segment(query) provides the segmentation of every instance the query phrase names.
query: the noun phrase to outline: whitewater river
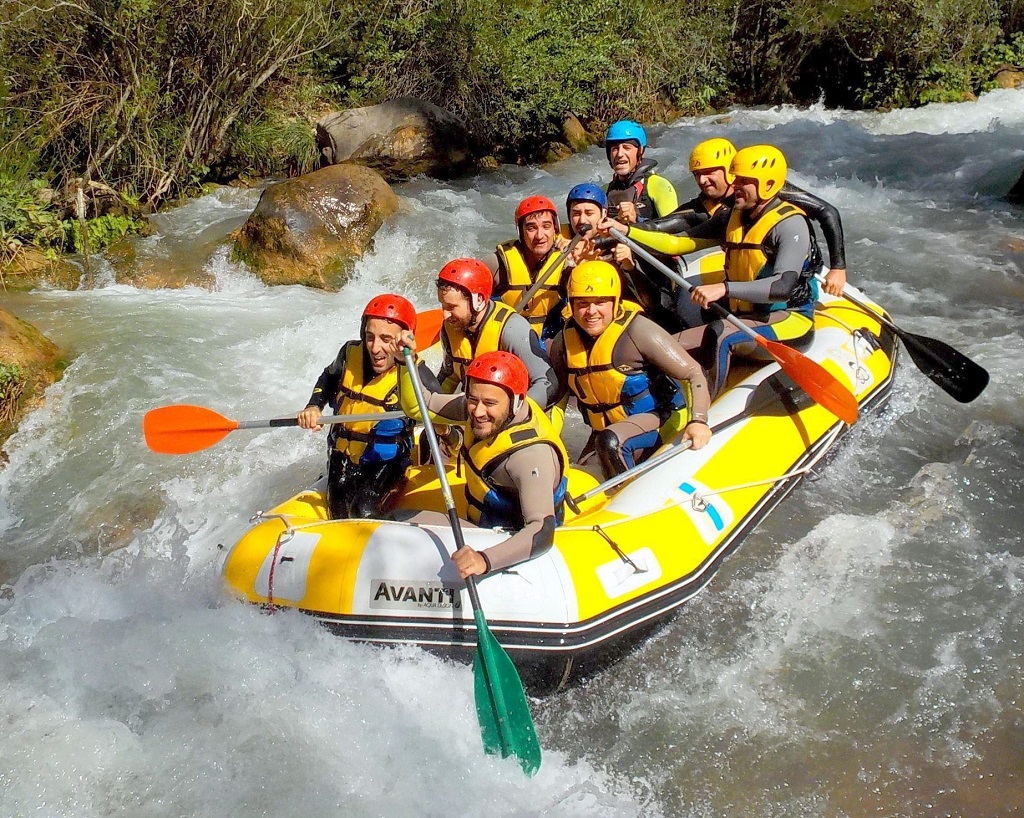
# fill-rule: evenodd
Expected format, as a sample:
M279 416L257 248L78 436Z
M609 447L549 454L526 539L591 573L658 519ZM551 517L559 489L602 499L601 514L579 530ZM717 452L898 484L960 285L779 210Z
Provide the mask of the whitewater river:
M224 598L218 574L219 548L237 540L250 515L297 491L320 473L324 438L292 429L235 433L210 450L181 459L154 455L143 446L140 422L145 409L180 401L206 405L237 419L280 416L301 409L320 371L357 329L359 311L373 293L394 289L431 308L432 275L450 257L483 253L514 234L512 211L519 197L540 192L561 201L571 184L608 176L601 147L547 169L512 168L448 184L421 179L397 188L403 204L345 289L332 295L296 287L267 288L229 260L222 240L254 207L258 192L223 190L156 218L159 235L138 242L144 262L207 269L216 279L212 289L146 291L111 284L108 269L92 291L44 291L6 297L6 304L71 352L67 373L5 447L10 460L0 477L0 816L534 816L1002 816L1024 805L1024 566L1022 472L1024 453L1024 212L1000 199L1024 166L1024 91L1001 91L971 103L880 114L788 109L744 112L653 128L651 155L687 198L695 192L685 161L695 142L722 133L739 145L773 141L790 156L794 181L835 203L844 214L851 278L911 331L947 341L989 369L992 384L975 404L958 405L904 359L887 411L861 420L815 481L805 483L731 555L710 587L640 650L580 687L533 704L545 762L536 778L525 780L514 763L483 756L473 706L471 670L412 651L386 651L333 638L299 614L268 616Z

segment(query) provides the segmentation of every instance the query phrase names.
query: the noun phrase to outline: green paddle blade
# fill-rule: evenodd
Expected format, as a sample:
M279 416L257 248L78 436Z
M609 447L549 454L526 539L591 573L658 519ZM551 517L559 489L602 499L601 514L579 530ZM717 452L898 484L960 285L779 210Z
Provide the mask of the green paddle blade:
M478 634L478 643L474 666L475 700L485 751L489 754L499 754L504 758L515 756L526 774L532 776L541 766L541 750L523 687L516 668L507 654L491 633L480 611L475 611L475 617Z

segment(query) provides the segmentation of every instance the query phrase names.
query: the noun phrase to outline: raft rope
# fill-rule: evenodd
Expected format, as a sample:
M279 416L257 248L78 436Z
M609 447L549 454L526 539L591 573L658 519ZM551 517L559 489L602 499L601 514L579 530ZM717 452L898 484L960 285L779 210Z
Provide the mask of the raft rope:
M856 342L863 328L855 328L829 312L833 309L846 309L845 303L835 303L830 305L816 307L815 313L826 319L833 321L848 331L853 340L852 345L854 353L855 364L854 379L859 383L866 383L871 379L871 375L861 358L860 351ZM857 311L860 315L864 313Z
M274 609L274 599L273 595L275 574L279 553L282 546L291 540L299 529L293 526L285 515L279 514L266 514L261 510L250 518L249 523L262 522L272 519L280 519L286 528L278 536L272 555L268 578L267 606Z
M641 568L627 555L623 551L619 545L602 529L600 525L593 525L592 530L600 535L613 549L623 562L634 568L634 573L644 573L648 570L645 568Z

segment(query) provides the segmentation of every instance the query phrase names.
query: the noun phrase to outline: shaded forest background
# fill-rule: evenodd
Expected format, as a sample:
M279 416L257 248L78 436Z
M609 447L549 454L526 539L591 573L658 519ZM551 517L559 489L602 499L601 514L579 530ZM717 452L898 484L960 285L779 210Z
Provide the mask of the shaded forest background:
M464 121L480 154L506 161L536 161L559 135L566 116L573 113L594 133L621 116L647 121L708 112L732 104L814 103L851 108L899 107L965 99L988 88L999 65L1024 65L1024 0L691 0L685 3L632 0L188 0L0 0L0 265L27 242L56 253L76 248L81 227L71 216L71 191L82 182L113 191L143 211L198 190L204 182L306 172L318 163L312 124L324 113L410 94L446 108ZM113 240L139 223L129 208L92 221L90 243Z

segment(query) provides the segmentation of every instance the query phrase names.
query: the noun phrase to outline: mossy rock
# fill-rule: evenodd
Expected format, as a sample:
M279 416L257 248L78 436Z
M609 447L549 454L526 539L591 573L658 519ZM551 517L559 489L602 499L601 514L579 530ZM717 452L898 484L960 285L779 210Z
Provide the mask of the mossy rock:
M233 234L235 259L242 261L267 284L299 284L335 291L345 284L356 262L370 246L374 235L387 217L398 210L398 197L379 173L366 167L343 164L331 166L272 186L264 191L256 208L243 226Z
M31 324L0 307L0 446L15 431L24 414L38 406L46 388L60 378L66 365L62 351Z
M49 256L43 250L30 246L21 249L0 271L6 289L17 291L26 291L42 286L48 286L58 289L73 290L78 288L82 277L82 270L75 265L63 258Z

